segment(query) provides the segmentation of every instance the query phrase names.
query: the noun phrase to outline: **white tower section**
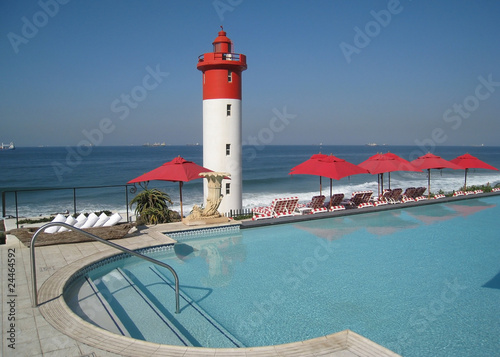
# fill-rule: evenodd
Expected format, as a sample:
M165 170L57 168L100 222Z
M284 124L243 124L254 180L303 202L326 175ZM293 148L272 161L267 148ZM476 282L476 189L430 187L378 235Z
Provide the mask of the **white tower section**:
M213 43L214 51L200 56L197 68L203 72L203 166L214 171L226 172L230 173L230 180L223 180L221 192L224 197L219 207L220 213L225 213L231 210L238 210L242 208L242 141L241 72L247 68L245 55L232 53L232 43L224 31L220 31ZM207 187L205 182L204 196L207 197Z

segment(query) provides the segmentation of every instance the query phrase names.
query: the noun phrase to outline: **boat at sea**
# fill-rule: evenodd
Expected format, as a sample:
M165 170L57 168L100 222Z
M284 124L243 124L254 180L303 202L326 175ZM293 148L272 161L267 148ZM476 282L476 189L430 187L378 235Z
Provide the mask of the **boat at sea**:
M0 150L14 150L15 148L15 146L13 142L10 142L10 144L4 144L3 141L0 147Z
M166 143L165 142L159 143L160 142L156 142L152 144L151 144L148 142L144 144L141 146L150 147L165 147L166 145Z

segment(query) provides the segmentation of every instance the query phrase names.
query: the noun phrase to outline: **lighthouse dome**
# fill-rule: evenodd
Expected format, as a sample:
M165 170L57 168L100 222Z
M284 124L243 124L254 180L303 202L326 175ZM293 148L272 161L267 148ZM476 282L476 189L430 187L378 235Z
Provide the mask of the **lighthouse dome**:
M226 32L222 30L218 32L218 37L216 37L212 44L213 44L213 52L218 53L232 53L232 41L226 36Z

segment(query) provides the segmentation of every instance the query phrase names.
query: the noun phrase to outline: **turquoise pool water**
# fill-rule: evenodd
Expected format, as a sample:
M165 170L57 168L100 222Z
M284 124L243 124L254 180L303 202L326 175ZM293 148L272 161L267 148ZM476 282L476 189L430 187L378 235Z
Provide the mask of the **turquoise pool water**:
M185 239L172 250L150 254L172 265L178 273L183 294L191 298L202 310L227 331L239 346L271 345L303 340L350 329L404 356L491 356L500 354L500 217L499 197L489 197L382 212L242 230L237 234ZM100 283L112 268L119 267L139 278L148 274L149 265L130 257L89 272L88 276ZM160 282L145 279L145 286L160 286ZM210 344L213 339L208 337L203 347L222 347Z

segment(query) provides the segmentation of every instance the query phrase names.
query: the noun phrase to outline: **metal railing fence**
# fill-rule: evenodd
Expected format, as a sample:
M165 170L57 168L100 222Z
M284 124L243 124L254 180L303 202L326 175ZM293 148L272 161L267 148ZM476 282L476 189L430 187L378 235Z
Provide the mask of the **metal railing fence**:
M77 215L77 191L85 189L95 189L114 188L121 187L125 189L125 205L126 209L127 221L129 221L129 200L128 193L134 193L138 190L135 185L106 185L104 186L92 186L70 187L61 187L29 189L8 190L2 191L2 217L6 217L7 212L6 208L6 200L7 194L14 194L15 208L15 215L17 228L19 228L19 213L18 196L22 193L33 192L50 191L73 190L73 213Z

